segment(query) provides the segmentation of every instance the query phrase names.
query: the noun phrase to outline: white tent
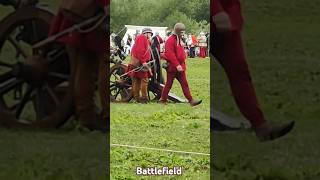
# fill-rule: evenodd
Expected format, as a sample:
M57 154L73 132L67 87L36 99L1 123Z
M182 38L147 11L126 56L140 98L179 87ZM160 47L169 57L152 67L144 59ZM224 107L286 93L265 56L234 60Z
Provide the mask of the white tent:
M145 26L141 26L129 25L125 25L126 29L127 29L125 34L122 40L123 40L124 44L125 42L126 44L128 37L129 34L132 38L134 34L138 33L140 34L143 28L151 28L154 34L157 33L159 33L160 37L163 38L167 35L166 34L167 27L161 27Z

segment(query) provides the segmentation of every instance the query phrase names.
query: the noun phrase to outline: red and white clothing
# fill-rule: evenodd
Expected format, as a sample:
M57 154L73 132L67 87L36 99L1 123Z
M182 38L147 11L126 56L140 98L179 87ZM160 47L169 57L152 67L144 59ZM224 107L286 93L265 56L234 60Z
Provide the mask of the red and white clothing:
M207 57L207 48L206 50L207 45L206 40L206 36L202 33L200 33L200 35L198 39L198 43L199 41L198 45L200 50L199 55L199 57L203 58Z
M167 62L169 62L169 66L167 72L167 80L164 89L163 88L161 99L166 102L168 98L168 94L172 86L174 79L178 80L185 96L189 102L192 101L192 97L189 88L186 76L186 55L184 49L184 44L182 40L176 35L175 36L174 34L169 37L165 43L165 51L164 55ZM185 70L182 72L178 72L177 67L179 65Z
M217 59L224 69L227 75L235 101L241 112L245 117L249 120L253 127L257 127L265 122L265 118L263 113L258 102L252 82L247 62L246 60L240 32L243 24L243 21L240 4L239 0L211 0L211 11L213 16L220 12L225 11L229 15L231 22L232 28L230 32L219 32L215 31L214 21L212 22L213 18L211 18L211 31L214 35L209 37L213 38L209 41L213 44L210 46L212 49L211 51L216 59Z
M57 42L63 43L82 50L87 51L102 53L105 53L109 45L107 42L107 35L103 35L102 33L98 33L97 31L92 31L88 33L81 33L77 31L75 31L67 35L66 35L57 39ZM54 35L73 26L76 23L71 19L66 18L60 10L59 12L53 20L49 33L49 36ZM96 0L95 2L101 7L101 11L103 11L104 7L109 6L110 1L108 0Z
M227 13L229 16L231 22L232 30L241 30L244 22L243 17L241 11L241 5L239 0L211 0L211 15L213 16L223 11ZM211 32L214 32L214 30L211 30ZM213 28L215 27L213 26L212 26Z
M135 42L131 50L131 65L142 65L143 63L147 63L151 58L150 44L150 40L143 34L141 34L136 37ZM137 78L147 78L151 75L150 74L149 72L138 71L140 72L134 72L130 75ZM134 67L129 65L128 70L129 71Z

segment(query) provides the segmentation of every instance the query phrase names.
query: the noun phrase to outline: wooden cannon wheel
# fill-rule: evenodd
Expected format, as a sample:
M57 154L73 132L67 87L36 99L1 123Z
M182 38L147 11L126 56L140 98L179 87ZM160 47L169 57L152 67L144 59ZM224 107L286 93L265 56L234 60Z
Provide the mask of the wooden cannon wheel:
M47 37L51 21L54 16L50 11L39 7L30 6L19 9L10 14L0 22L0 46L1 50L0 55L0 124L13 128L17 127L26 128L55 128L60 126L67 121L74 111L74 107L72 95L72 91L69 87L70 72L72 71L65 48L59 44L51 43L35 50L31 48L32 45Z
M114 65L110 68L109 78L110 82L110 101L113 102L129 102L133 97L131 93L132 87L132 81L130 76L121 76L126 73L127 66L121 63L121 62ZM160 99L163 87L164 87L164 79L162 76L161 69L157 69L155 68L153 74L157 74L149 80L148 91L149 100L154 101L156 101ZM171 93L169 95L169 100L173 101L174 102L185 102L185 100ZM154 67L161 67L160 66L160 62L159 65Z
M123 64L119 63L117 63L110 68L109 78L110 82L110 101L113 102L129 102L132 98L131 89L132 91L132 82L130 77L129 76L125 76L121 77L121 75L125 74L126 70L127 70L127 66Z

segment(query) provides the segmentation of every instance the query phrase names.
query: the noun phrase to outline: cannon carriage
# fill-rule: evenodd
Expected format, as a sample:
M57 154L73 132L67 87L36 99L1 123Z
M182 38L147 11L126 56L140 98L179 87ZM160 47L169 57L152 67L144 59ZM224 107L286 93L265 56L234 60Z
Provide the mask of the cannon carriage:
M128 66L124 60L121 56L113 55L111 54L113 61L113 66L110 67L109 80L110 78L110 102L129 102L133 97L131 92L132 86L132 81L130 76L126 73ZM165 82L163 75L162 69L164 69L161 62L160 52L155 48L150 47L152 57L150 61L150 65L152 72L152 76L149 80L148 88L148 92L149 100L156 101L160 99L162 90L164 86ZM186 102L185 99L179 97L172 93L169 93L169 100L179 103ZM116 49L124 49L118 46L122 43L113 43L117 45ZM122 39L120 38L112 38L115 39ZM121 53L116 53L119 54Z
M74 113L74 102L72 88L74 70L69 59L66 48L62 45L55 42L53 38L48 37L49 28L54 15L46 6L38 3L38 1L32 0L30 4L20 7L15 0L8 2L2 4L14 6L15 10L2 19L0 23L0 120L0 124L9 127L16 128L57 128L64 124Z

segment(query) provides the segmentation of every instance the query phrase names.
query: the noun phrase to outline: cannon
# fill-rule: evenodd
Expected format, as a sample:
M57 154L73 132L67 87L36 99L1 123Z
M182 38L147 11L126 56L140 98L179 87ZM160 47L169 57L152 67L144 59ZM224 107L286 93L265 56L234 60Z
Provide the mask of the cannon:
M130 76L126 73L128 66L124 62L120 56L114 56L111 58L119 60L113 60L114 65L110 67L109 77L110 83L110 102L129 102L133 97L131 92L132 88L132 81ZM150 64L153 76L149 80L148 88L148 92L149 100L156 101L160 99L162 90L164 86L165 82L163 77L161 59L160 54L156 48L150 47L152 58ZM187 101L172 93L169 93L169 100L178 103L182 103ZM118 49L122 49L119 46Z
M48 39L48 33L54 14L44 6L33 0L31 4L17 8L16 1L11 1L10 5L14 6L16 9L4 18L0 23L0 124L10 128L57 128L64 124L74 113L74 102L72 88L74 70L69 59L65 46L52 41L42 41ZM41 45L35 47L40 41Z

